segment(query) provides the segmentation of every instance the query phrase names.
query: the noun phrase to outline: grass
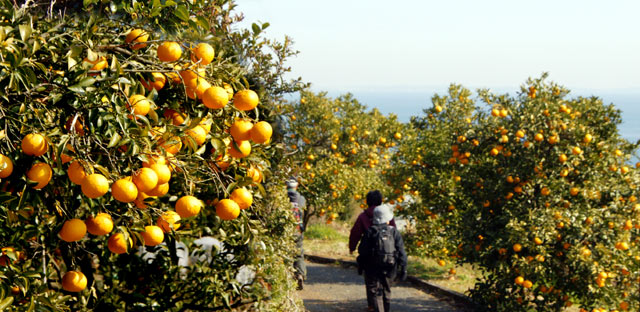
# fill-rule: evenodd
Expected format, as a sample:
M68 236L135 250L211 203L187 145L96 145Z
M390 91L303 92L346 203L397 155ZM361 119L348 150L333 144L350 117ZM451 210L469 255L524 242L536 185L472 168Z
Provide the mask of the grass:
M317 223L310 224L305 232L304 247L305 253L315 255L329 257L338 259L355 261L358 252L349 255L348 244L348 238L351 224L335 222L331 224ZM455 267L456 274L453 275L448 272L454 266L450 263L443 266L438 265L437 259L422 257L410 256L408 262L408 274L423 279L440 286L457 292L464 293L474 285L478 272L468 265Z

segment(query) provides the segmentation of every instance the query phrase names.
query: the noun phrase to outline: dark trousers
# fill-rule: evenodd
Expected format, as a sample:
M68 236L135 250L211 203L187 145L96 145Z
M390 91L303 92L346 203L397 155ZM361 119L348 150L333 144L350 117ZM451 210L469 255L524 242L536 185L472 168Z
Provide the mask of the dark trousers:
M391 279L387 277L383 273L377 272L368 272L365 270L364 274L368 306L377 312L389 312L390 310L391 288L390 290L391 283Z
M303 280L306 279L307 270L306 269L306 265L304 261L303 240L303 234L299 235L296 241L296 245L299 250L298 256L296 258L294 262L294 267L297 273L301 276Z

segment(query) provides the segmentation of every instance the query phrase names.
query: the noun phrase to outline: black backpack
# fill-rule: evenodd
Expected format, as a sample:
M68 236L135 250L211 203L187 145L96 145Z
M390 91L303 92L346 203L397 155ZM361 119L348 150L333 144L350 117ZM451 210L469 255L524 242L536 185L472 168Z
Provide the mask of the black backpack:
M388 225L374 225L369 228L367 232L367 238L372 250L372 259L371 263L376 267L385 270L394 268L396 264L396 251L394 234L396 229Z

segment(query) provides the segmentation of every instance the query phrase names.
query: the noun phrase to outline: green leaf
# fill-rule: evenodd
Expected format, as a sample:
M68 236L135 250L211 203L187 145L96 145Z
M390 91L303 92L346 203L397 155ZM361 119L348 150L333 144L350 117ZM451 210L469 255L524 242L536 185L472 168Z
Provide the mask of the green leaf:
M22 39L22 41L26 41L26 39L28 39L32 33L33 30L31 25L29 24L18 25L20 35Z
M257 36L261 31L260 25L259 27L256 23L253 23L252 25L252 29L254 33L254 35L256 35Z
M4 299L5 300L0 301L0 310L4 310L5 309L13 303L14 298L11 296L8 297Z
M178 5L175 10L174 15L180 19L185 22L189 21L189 12L186 6L182 5Z
M121 137L118 133L114 133L114 134L111 138L107 147L107 148L111 148L115 147L118 143L120 141Z

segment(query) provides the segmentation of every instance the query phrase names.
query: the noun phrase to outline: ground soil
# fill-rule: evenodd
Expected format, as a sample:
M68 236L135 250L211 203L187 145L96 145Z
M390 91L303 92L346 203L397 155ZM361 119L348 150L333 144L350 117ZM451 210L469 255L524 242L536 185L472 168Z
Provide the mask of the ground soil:
M357 274L356 268L307 262L307 279L304 285L304 289L298 292L304 303L306 310L312 312L347 311L367 311L366 295L363 277ZM463 311L444 301L412 287L407 283L400 283L392 286L391 310L397 312L407 311L416 312L430 312Z

